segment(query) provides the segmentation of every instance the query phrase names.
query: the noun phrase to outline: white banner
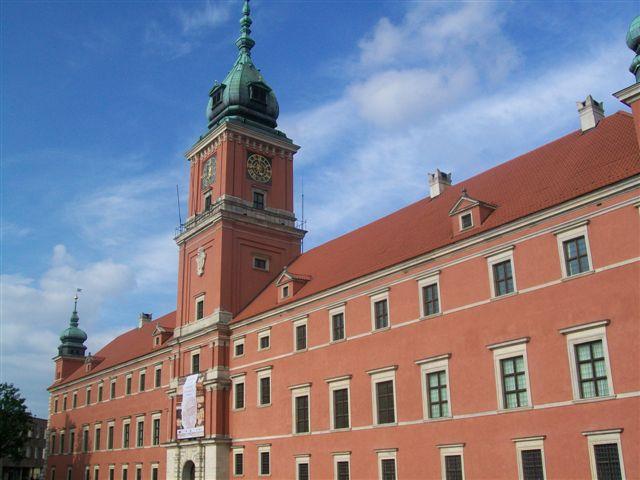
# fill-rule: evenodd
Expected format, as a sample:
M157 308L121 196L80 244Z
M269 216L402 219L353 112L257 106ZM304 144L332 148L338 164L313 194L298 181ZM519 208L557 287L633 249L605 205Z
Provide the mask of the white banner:
M204 436L204 427L203 423L204 417L204 404L199 405L198 392L198 374L194 374L187 377L182 387L182 395L181 404L179 407L179 427L177 433L177 439L184 439ZM201 397L199 402L203 403L203 397Z

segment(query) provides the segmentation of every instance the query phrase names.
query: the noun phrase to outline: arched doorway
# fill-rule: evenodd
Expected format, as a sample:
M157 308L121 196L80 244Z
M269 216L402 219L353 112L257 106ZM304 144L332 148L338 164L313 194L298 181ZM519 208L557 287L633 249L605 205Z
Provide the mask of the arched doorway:
M195 480L195 465L192 461L188 461L184 464L182 472L182 480Z

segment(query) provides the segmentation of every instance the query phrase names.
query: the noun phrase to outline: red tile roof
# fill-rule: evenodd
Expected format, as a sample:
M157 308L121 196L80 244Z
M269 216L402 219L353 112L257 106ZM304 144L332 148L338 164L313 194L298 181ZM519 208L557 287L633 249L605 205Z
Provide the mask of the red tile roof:
M93 355L104 359L94 367L90 372L86 372L84 364L82 365L60 383L66 383L107 369L114 366L145 355L150 353L154 350L153 345L152 333L157 325L171 329L175 328L176 312L174 311L148 323L139 328L135 328L124 333L113 340Z
M640 173L640 153L632 116L621 111L602 120L597 127L584 133L578 130L550 143L450 187L434 199L426 198L378 220L306 252L289 265L288 271L293 274L311 276L310 280L290 300L277 302L276 288L273 283L266 287L233 321L238 322L281 305L289 303L374 272L553 206ZM464 187L469 196L498 206L481 226L453 238L449 212L461 195Z

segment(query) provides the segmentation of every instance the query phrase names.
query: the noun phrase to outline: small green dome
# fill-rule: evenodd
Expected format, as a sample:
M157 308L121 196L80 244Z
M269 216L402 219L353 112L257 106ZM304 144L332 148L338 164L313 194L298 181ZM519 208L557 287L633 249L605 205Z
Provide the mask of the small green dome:
M276 128L279 108L275 94L265 81L262 75L253 63L250 52L255 43L250 36L250 27L252 22L250 16L249 1L245 0L243 8L243 16L240 21L241 27L241 33L236 43L239 50L238 58L230 71L221 84L216 83L209 93L209 101L207 107L208 128L212 128L227 118L235 118L256 123L271 128Z
M79 319L77 311L77 296L76 298L76 304L70 318L69 327L62 331L60 338L61 343L58 348L59 355L70 356L78 356L83 357L86 349L84 343L88 338L86 333L78 327Z
M640 14L632 21L626 36L626 42L628 47L636 53L636 55L631 64L629 70L636 76L636 81L640 82Z

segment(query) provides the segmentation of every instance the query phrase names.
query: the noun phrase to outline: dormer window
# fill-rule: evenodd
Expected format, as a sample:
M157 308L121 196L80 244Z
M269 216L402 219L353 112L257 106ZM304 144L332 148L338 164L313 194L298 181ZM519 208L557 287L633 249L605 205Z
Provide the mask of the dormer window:
M284 285L286 286L283 286L281 291L282 297L283 298L288 298L290 295L290 289L289 285Z
M221 85L211 93L212 105L215 106L222 101L222 96L223 86Z
M470 212L460 215L460 229L462 230L470 228L473 226L473 221L471 212Z
M268 91L264 88L260 86L256 85L251 85L249 88L251 101L252 100L256 101L260 103L266 104L267 96Z

